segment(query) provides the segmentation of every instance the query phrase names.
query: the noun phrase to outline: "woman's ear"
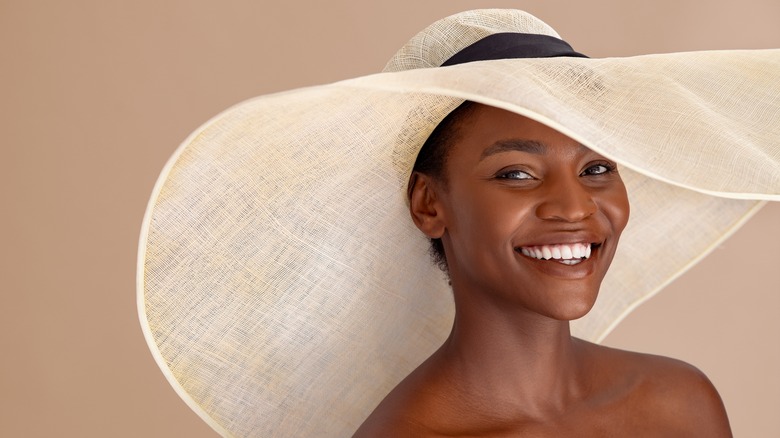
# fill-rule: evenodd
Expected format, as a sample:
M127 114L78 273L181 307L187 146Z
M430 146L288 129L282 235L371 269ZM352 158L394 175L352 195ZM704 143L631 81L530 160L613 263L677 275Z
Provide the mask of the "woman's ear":
M410 178L409 188L410 206L410 213L413 220L418 229L419 229L430 238L441 238L445 230L444 212L437 191L441 189L440 185L431 176L417 172L413 172Z

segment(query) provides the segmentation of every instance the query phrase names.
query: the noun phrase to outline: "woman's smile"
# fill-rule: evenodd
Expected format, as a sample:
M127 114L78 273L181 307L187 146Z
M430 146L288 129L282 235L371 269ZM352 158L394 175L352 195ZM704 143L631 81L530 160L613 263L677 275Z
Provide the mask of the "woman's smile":
M522 263L526 263L547 275L569 279L579 279L591 275L594 271L594 264L598 257L598 246L591 243L576 243L574 244L560 244L525 247L515 249Z
M515 249L525 255L540 260L555 260L568 265L573 265L589 258L592 252L593 243L557 244L526 247L522 247Z

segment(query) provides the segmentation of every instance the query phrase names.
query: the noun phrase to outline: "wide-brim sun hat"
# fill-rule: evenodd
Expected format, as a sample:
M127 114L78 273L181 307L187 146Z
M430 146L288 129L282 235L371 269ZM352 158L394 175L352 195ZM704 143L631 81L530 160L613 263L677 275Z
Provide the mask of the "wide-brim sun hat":
M532 15L516 10L479 10L457 14L434 23L412 39L395 55L382 74L260 97L236 105L208 121L186 139L166 165L154 189L143 224L138 263L138 304L143 330L155 360L179 395L212 427L224 436L350 436L384 396L447 338L455 311L446 277L429 258L427 238L412 225L406 200L406 186L417 152L436 125L465 99L511 111L549 126L619 164L631 204L631 218L593 310L572 324L573 335L598 342L629 312L699 260L736 229L767 200L780 200L780 50L712 51L591 59L575 56L485 60L440 67L466 47L495 34L532 34L557 39L555 31Z

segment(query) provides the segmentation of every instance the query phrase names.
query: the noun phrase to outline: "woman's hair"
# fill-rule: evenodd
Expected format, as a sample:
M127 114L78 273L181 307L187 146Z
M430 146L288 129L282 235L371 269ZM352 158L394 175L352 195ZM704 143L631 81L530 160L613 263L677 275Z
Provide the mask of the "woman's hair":
M462 122L476 107L473 101L466 100L451 112L437 125L420 150L412 170L427 175L437 180L445 190L447 186L446 162L452 143L458 139ZM431 238L430 254L435 264L444 272L448 272L446 257L441 238Z

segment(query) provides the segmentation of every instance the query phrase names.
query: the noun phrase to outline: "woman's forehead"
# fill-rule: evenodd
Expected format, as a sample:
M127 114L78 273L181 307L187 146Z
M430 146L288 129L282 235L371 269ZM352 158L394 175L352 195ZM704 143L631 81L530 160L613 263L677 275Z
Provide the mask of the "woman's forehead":
M534 155L547 155L552 148L565 148L572 154L581 155L593 152L577 141L548 126L524 116L502 109L480 104L473 111L464 117L457 128L458 134L454 147L459 144L469 146L470 154L478 154L479 161L497 154L508 152L521 152ZM453 153L462 148L455 147Z

